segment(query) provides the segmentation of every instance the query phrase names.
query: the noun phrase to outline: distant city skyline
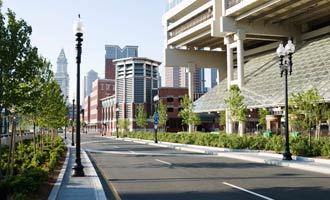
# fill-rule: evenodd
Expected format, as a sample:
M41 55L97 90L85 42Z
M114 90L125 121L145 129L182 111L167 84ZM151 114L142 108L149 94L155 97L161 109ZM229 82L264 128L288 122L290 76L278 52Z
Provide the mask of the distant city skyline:
M28 25L32 26L33 31L31 37L32 45L37 47L39 54L51 62L54 73L56 72L56 62L58 54L63 47L67 58L68 66L68 72L70 79L70 84L69 99L72 100L72 96L76 89L76 61L75 38L72 29L73 24L77 18L78 14L80 14L85 27L84 40L82 44L81 83L83 87L83 78L91 68L98 73L101 78L104 78L105 56L105 51L104 46L108 44L114 44L123 47L126 45L134 45L139 46L139 56L154 59L163 62L164 35L162 24L162 16L166 10L167 0L141 0L137 1L127 0L98 0L97 2L85 0L78 1L67 1L63 0L53 1L31 0L27 1L15 0L3 0L3 5L2 12L5 13L8 7L15 12L18 19L24 19ZM140 28L142 23L144 28ZM84 91L82 86L81 91ZM81 94L83 98L83 92Z

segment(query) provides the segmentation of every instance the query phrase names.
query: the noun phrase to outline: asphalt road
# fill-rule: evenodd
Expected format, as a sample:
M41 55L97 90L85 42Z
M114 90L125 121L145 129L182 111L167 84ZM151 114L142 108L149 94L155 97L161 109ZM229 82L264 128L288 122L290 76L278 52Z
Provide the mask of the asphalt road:
M319 200L324 199L330 200L330 176L322 174L263 164L253 163L240 160L224 158L175 150L159 147L145 145L111 139L103 137L84 135L82 133L82 148L88 151L91 158L97 166L102 174L106 183L104 187L112 187L115 195L121 199L138 200L168 200L185 199L190 200L233 199L237 200L254 199L288 199L292 200L315 199Z

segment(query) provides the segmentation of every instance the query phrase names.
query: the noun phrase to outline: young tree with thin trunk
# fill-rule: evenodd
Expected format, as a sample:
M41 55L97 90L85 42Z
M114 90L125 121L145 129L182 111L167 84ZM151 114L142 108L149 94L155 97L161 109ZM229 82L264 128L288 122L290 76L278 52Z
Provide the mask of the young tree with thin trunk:
M148 123L147 119L147 115L144 109L144 104L139 104L137 108L136 123L138 126L144 129L145 129Z
M165 105L162 99L159 100L158 109L159 117L158 122L159 120L159 125L160 127L164 127L166 133L166 125L168 118L167 112L167 108L166 103Z
M182 117L182 122L190 126L195 127L195 125L199 125L201 122L199 115L193 111L194 105L192 101L190 100L188 95L185 95L183 99L180 103L183 109L179 112L178 116L181 117ZM189 128L189 132L191 131Z
M229 96L228 98L224 100L226 105L228 106L230 114L230 117L233 122L239 122L239 125L243 124L247 119L247 111L248 113L247 106L242 102L244 101L244 97L241 93L240 88L236 85L231 85L229 91ZM239 127L239 133L242 137L244 132L244 131L243 127Z

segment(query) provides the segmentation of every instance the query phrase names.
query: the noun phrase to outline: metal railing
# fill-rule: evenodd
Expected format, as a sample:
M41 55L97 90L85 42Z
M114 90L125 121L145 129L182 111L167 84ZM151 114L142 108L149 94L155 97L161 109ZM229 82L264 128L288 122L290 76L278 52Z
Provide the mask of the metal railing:
M212 7L202 12L198 15L197 15L179 26L172 30L168 32L168 37L169 39L174 37L186 31L195 26L204 22L213 17Z
M244 1L245 0L226 0L225 3L225 8L228 9Z

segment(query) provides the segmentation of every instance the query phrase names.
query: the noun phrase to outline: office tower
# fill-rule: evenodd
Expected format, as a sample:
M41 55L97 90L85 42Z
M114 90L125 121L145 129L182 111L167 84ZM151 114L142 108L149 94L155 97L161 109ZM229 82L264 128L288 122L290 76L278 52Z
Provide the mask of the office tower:
M105 79L115 79L115 65L113 64L113 60L118 59L132 57L138 57L138 46L126 46L123 48L121 48L117 45L105 45L106 54L105 55Z
M92 85L94 80L98 79L98 73L93 70L90 70L87 74L86 78L83 79L85 80L84 87L85 87L84 90L84 99L85 97L90 95L92 91Z
M60 53L57 59L57 69L55 75L56 80L60 87L63 95L64 101L67 103L69 103L69 76L67 72L67 60L64 51L64 49L61 49Z

